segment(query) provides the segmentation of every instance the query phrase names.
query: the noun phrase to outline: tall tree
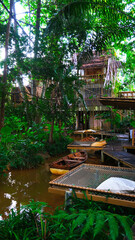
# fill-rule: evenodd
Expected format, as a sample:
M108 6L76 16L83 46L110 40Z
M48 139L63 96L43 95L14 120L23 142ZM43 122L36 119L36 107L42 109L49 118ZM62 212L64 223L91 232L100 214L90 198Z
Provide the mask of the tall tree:
M128 1L116 0L113 1L109 0L90 0L86 1L84 0L80 1L79 0L75 1L70 1L72 2L66 1L61 7L61 4L58 4L58 9L57 13L50 20L48 26L46 30L46 34L52 32L56 34L56 35L64 33L68 33L69 26L74 24L74 30L72 27L72 34L70 35L71 39L74 33L77 37L76 29L78 32L76 21L80 19L84 22L88 21L89 23L85 29L86 35L89 40L88 45L89 43L89 50L92 52L93 49L97 51L100 50L105 49L107 45L111 45L116 42L118 43L128 37L132 36L134 31L135 23L134 11ZM80 25L80 20L79 23Z
M1 97L0 114L0 129L4 126L4 122L5 110L5 106L7 91L7 82L8 66L8 48L9 44L10 30L11 20L13 4L13 0L10 0L10 11L8 20L6 33L5 48L5 56L4 67L4 71L2 81L2 85L1 83L2 89Z
M133 36L134 24L133 10L130 5L131 1L113 0L105 0L73 1L63 0L65 1L57 0L56 2L39 0L35 1L29 0L22 0L21 3L26 11L22 19L18 20L19 24L24 27L30 26L29 30L31 31L31 37L35 41L30 44L26 44L26 38L27 34L23 31L18 31L18 38L20 42L20 48L18 62L16 54L10 54L11 61L10 68L15 74L15 80L18 73L17 69L19 69L27 75L31 75L33 80L33 96L36 96L36 81L43 81L43 89L42 96L46 98L46 91L48 91L49 81L53 80L54 89L58 89L58 86L60 86L62 90L64 88L65 80L60 80L60 84L58 85L59 80L60 70L63 62L68 62L69 58L74 52L85 51L92 53L92 50L100 51L108 46L113 45L116 41L118 45L123 39ZM61 92L62 99L65 99L66 92L65 90ZM52 105L49 103L48 108L50 105L50 111L52 114L51 107ZM73 81L70 86L73 89ZM52 55L53 61L49 60ZM66 67L62 68L64 73ZM53 90L51 90L51 94L53 94ZM46 103L50 100L46 99ZM31 56L28 54L31 52ZM50 63L50 69L48 66ZM64 77L60 78L64 79Z
M39 42L40 26L40 20L41 4L41 0L37 0L37 6L36 21L35 32L35 36L34 51L34 55L35 63L38 56L38 48ZM36 96L36 85L37 85L36 83L36 79L33 79L32 84L32 93L35 98Z

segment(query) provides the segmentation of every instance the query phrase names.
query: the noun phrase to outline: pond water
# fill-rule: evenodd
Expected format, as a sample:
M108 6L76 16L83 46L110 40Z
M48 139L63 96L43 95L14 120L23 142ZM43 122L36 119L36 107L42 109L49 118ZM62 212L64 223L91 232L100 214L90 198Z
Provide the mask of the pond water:
M49 170L49 163L50 163L58 159L63 156L67 155L68 153L54 157L51 157L45 160L45 162L43 165L36 169L24 170L14 170L7 172L6 176L0 176L0 219L4 219L5 218L11 213L11 209L18 210L19 210L22 205L26 205L27 204L32 200L36 201L45 202L51 207L46 208L46 212L47 211L53 212L56 207L64 204L64 196L60 196L59 194L50 193L48 192L49 182L50 181L54 179L59 176L52 175ZM86 163L97 164L101 164L100 157L99 155L94 155L96 154L90 153L88 159Z
M50 206L54 209L58 206L64 204L64 197L55 194L49 193L48 194L49 181L50 181L57 177L58 176L53 176L49 171L49 163L59 158L59 157L52 158L52 157L45 160L45 164L36 169L24 170L13 170L9 172L7 172L6 176L1 176L0 179L0 219L5 218L8 216L11 211L11 209L17 210L23 205L27 204L31 200L46 202L47 202L49 206ZM48 207L48 211L49 211L53 211L51 210Z

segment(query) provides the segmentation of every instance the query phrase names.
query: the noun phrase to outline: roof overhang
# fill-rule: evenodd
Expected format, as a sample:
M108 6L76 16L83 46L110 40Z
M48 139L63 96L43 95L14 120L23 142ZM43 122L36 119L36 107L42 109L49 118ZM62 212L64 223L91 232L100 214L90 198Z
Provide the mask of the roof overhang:
M133 98L117 98L101 97L99 101L104 105L109 106L114 106L112 107L116 109L129 110L135 110L135 99Z

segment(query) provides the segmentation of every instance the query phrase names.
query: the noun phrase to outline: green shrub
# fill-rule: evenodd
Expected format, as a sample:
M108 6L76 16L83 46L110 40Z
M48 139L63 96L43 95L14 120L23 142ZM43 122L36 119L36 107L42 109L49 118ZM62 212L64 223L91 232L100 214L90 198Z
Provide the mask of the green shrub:
M26 240L63 240L63 239L67 240L71 239L84 240L121 240L126 237L130 240L132 240L132 232L131 228L134 223L130 216L122 216L118 214L103 210L100 210L96 208L92 208L82 209L72 207L68 209L68 211L61 209L57 208L53 214L50 214L43 211L43 208L48 205L45 203L32 201L31 203L23 207L18 213L12 212L8 219L0 221L0 232L1 240L12 240L19 239Z
M13 116L7 118L6 121L5 126L1 129L0 136L1 137L0 146L3 149L4 159L6 158L6 163L1 162L0 165L0 170L2 173L3 169L3 164L10 164L11 168L21 169L28 168L33 168L39 166L43 161L42 157L37 154L39 153L49 151L47 152L51 155L61 154L67 150L67 144L72 141L69 137L64 135L65 134L63 128L61 130L56 124L54 127L54 142L55 143L51 144L48 143L50 127L50 124L46 124L45 122L41 122L40 124L36 124L34 121L31 126L28 127L28 124L23 117L22 122L19 117L11 115ZM47 127L49 131L44 131L45 127Z
M0 144L0 175L3 174L4 170L8 169L7 168L7 166L9 162L9 157L8 157L6 152Z
M26 169L33 168L34 168L38 166L43 162L43 158L41 156L37 155L39 151L39 149L42 149L43 145L39 143L36 143L34 144L28 139L24 140L19 141L12 146L12 151L9 152L9 156L10 160L9 163L12 169L13 168L21 169L28 168Z
M41 206L46 206L46 204L37 202L33 204L33 202L31 202L31 204L22 208L18 213L17 211L17 213L12 210L12 212L7 219L3 221L2 219L0 222L0 239L3 240L34 240L43 239L40 231L41 231L41 222L39 218L41 215ZM34 204L34 208L33 206Z
M52 156L63 153L67 151L67 146L70 142L71 144L72 139L68 137L62 136L62 134L58 140L57 138L57 142L55 139L55 142L51 143L51 144L47 142L45 147L48 153Z

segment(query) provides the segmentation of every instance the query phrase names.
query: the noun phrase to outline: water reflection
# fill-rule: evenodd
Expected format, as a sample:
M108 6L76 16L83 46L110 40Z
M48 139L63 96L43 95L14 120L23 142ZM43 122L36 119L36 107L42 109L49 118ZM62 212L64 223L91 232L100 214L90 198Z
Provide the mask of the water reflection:
M13 170L12 172L8 172L6 176L2 176L1 178L0 185L0 215L1 213L3 218L4 218L10 214L12 207L15 211L16 210L20 208L20 206L27 204L30 200L34 199L36 201L41 201L46 202L51 206L54 208L59 205L62 205L64 202L64 197L59 196L59 195L48 193L49 181L52 180L52 175L50 174L49 169L49 163L55 160L57 158L51 158L47 160L46 160L45 164L41 166L41 167L37 169L25 170ZM53 176L54 179L56 177L54 176Z

